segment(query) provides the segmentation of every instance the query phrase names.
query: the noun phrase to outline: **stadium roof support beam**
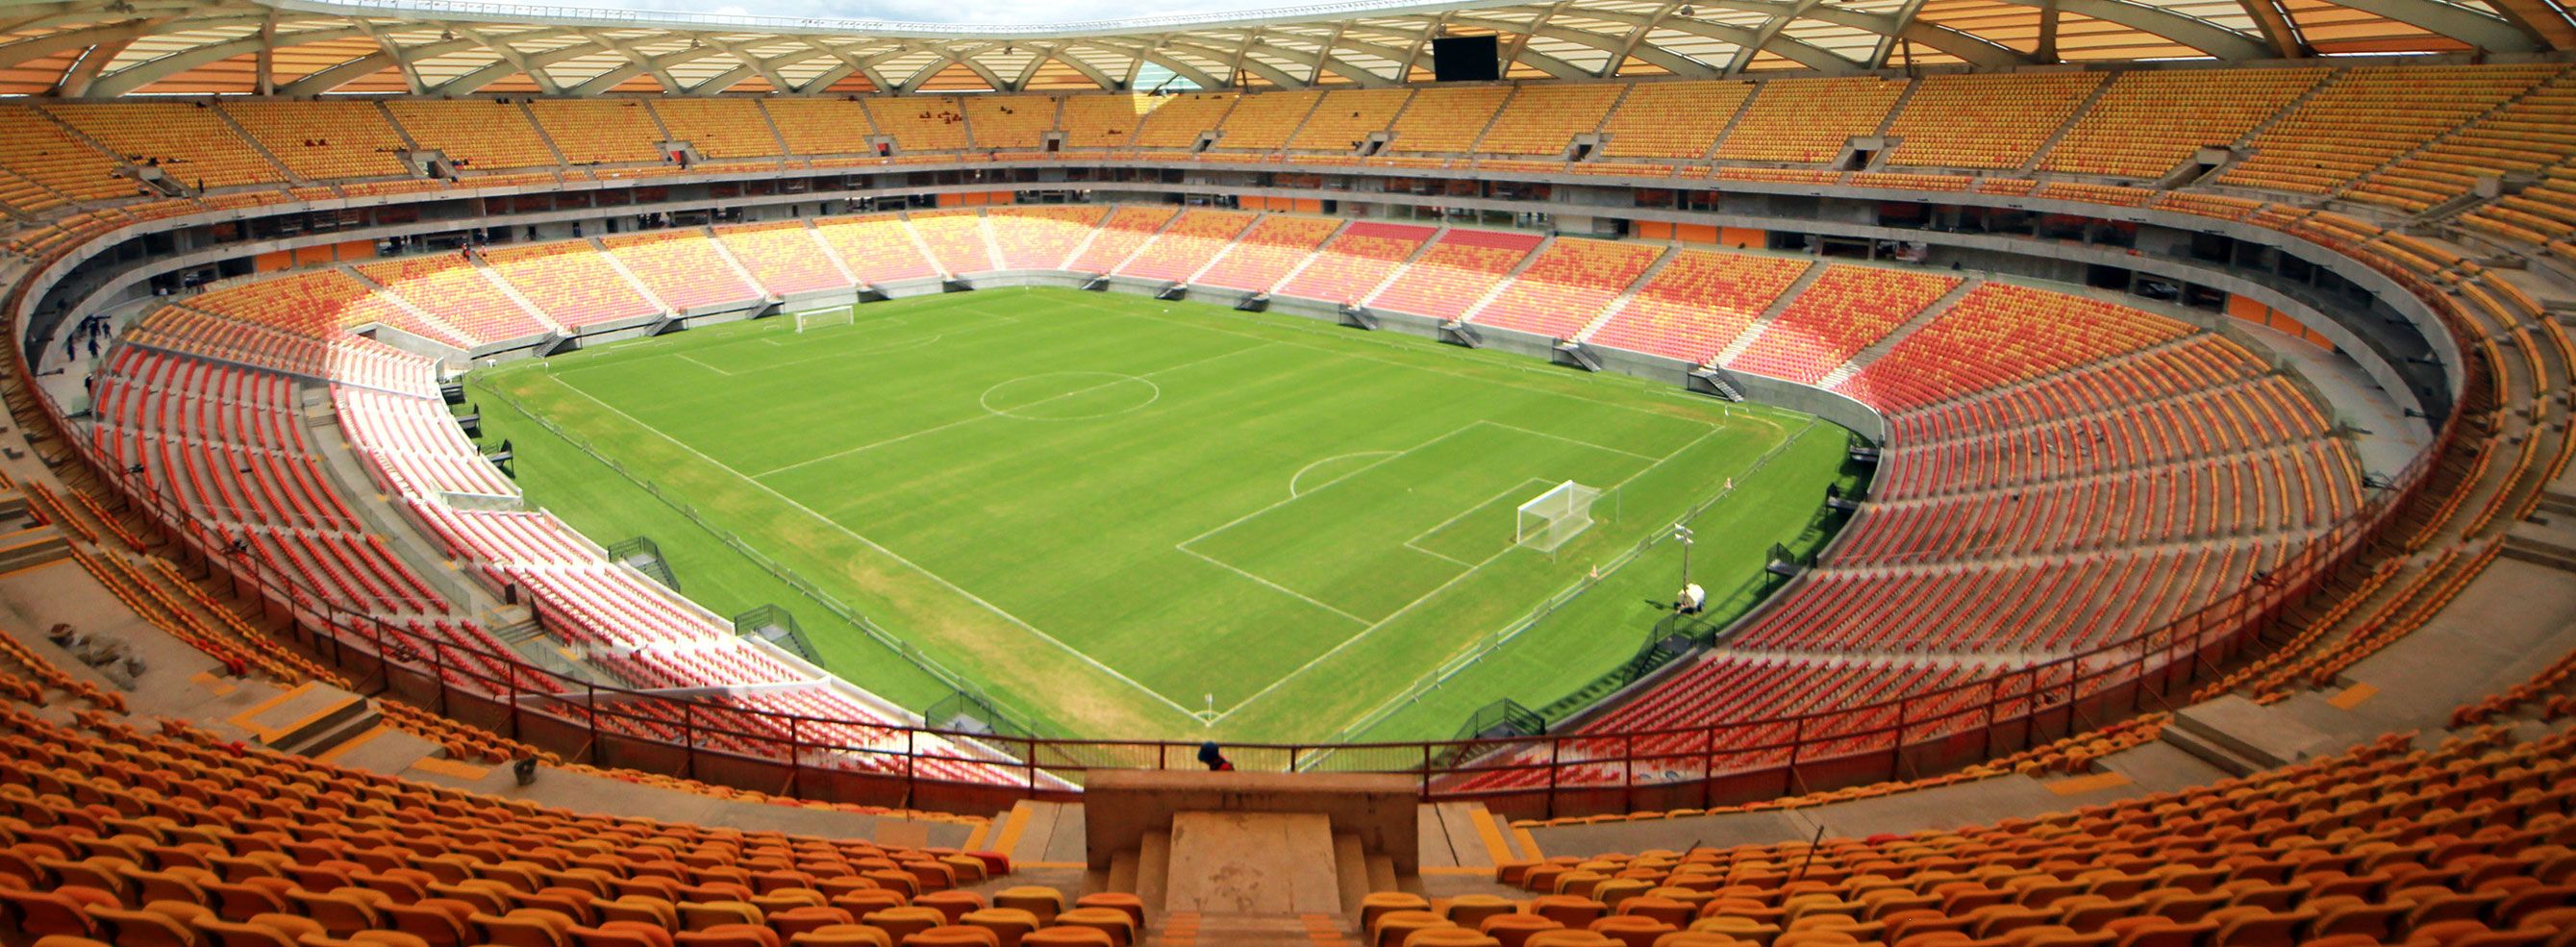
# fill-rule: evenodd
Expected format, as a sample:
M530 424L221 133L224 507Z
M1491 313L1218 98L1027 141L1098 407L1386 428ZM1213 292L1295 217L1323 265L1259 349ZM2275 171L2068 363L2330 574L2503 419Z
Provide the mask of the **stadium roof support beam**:
M2535 51L2547 48L2538 37L2500 18L2474 13L2464 8L2425 0L2336 0L2343 6L2395 20L2446 36L2485 50L2514 52Z
M1240 49L1232 53L1198 44L1175 41L1167 44L1169 48L1183 50L1206 56L1210 58L1231 61L1236 69L1255 74L1272 83L1284 88L1299 88L1305 86L1305 82L1286 72L1268 64L1244 55Z
M1828 4L1806 4L1758 0L1717 0L1696 5L1769 14L1777 24L1796 17L1848 26L1880 34L1885 40L1872 62L1881 62L1894 40L1905 39L1929 46L1981 67L2000 68L2033 63L2032 57L1955 29L1913 19L1913 13L1920 5L1918 0L1894 15L1847 9ZM1756 32L1685 18L1668 20L1653 27L1722 39L1750 49ZM1586 10L1584 16L1624 22L1643 22L1649 18L1643 15ZM1829 56L1834 55L1797 39L1775 36L1773 42L1795 42ZM1785 46L1770 50L1797 59Z
M87 96L101 71L130 45L133 40L119 40L95 45L68 70L50 92L51 96L62 98L77 98Z
M1281 83L1284 87L1301 88L1314 86L1324 70L1347 78L1364 87L1381 87L1394 84L1391 80L1330 55L1331 50L1337 47L1340 32L1337 28L1334 41L1324 43L1317 52L1308 52L1264 42L1257 36L1248 41L1244 52L1259 51L1267 55L1291 60L1307 67L1310 76L1291 83Z
M1448 21L1451 25L1492 30L1522 38L1510 59L1531 66L1560 79L1583 79L1595 77L1591 71L1527 47L1526 38L1536 36L1566 40L1615 52L1615 45L1596 35L1542 25L1520 24L1502 20L1491 20L1469 16L1455 16Z
M2546 47L2559 50L2576 49L2576 25L2547 0L2488 0L2489 4L2526 32L2540 39Z
M1560 40L1604 51L1611 55L1612 61L1607 68L1612 69L1632 50L1621 40L1605 34L1550 25L1542 19L1534 24L1517 28L1523 36ZM1650 47L1634 52L1638 57L1677 74L1706 77L1717 75L1714 68L1668 51ZM1561 78L1598 78L1604 75L1529 49L1524 41L1515 58L1538 60L1528 63ZM1511 25L1504 21L1495 21L1459 16L1452 23L1500 30Z
M169 21L162 19L134 19L105 25L62 31L0 45L0 69L27 62L104 43L129 42L147 35ZM202 25L219 25L201 20Z
M2201 20L2123 0L2055 0L2060 11L2108 21L2143 31L2199 50L2219 59L2240 61L2264 58L2278 54L2264 43L2238 32ZM2039 6L2039 0L2002 0L2025 6Z
M267 46L267 41L258 35L208 45L163 56L104 75L91 85L88 94L100 96L117 96L142 88L200 66L258 52ZM363 35L355 26L303 32L293 36L297 43L314 42Z
M2273 54L2281 58L2302 58L2313 54L2277 0L2239 0L2240 5L2255 23Z
M1045 51L1040 59L1031 65L1029 74L1034 77L1049 60L1061 63L1092 81L1105 91L1121 91L1127 86L1123 81L1113 79L1107 74L1076 57L1068 54L1072 44L1058 44L1043 47Z

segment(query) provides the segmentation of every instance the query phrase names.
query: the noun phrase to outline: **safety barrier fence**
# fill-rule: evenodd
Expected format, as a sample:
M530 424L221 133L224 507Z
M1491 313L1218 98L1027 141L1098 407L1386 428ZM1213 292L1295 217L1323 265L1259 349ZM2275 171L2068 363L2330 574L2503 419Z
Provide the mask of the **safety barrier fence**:
M1795 716L1620 733L1575 732L1499 740L1228 745L1227 755L1244 770L1402 773L1415 777L1425 800L1477 800L1512 818L1709 806L1907 777L2013 753L2167 701L2215 672L2294 606L2330 581L2396 521L2461 436L2461 409L2446 419L2433 444L2356 512L2339 521L2261 580L2160 627L2064 657L1901 698ZM398 626L331 600L301 576L277 569L90 444L51 401L34 392L24 346L15 346L20 392L115 493L159 522L171 540L163 555L221 574L238 596L255 600L308 650L352 677L363 691L389 695L581 762L649 771L823 801L969 812L996 812L1018 799L1070 797L1093 769L1195 769L1197 741L1007 737L816 717L640 692L528 666L516 653L490 653ZM2456 338L2476 337L2448 299L2399 270L2389 274L2441 315ZM2480 392L2486 365L2471 357L2462 391ZM9 311L20 311L23 282L9 293Z

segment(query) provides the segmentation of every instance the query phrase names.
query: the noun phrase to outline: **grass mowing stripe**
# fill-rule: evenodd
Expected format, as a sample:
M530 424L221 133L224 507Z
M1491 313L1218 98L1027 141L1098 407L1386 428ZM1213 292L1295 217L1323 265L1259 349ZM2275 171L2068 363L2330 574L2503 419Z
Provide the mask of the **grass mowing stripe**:
M858 324L789 337L764 323L718 326L494 372L559 394L530 402L636 466L788 568L1044 724L1082 735L1302 740L1337 732L1622 548L1637 542L1785 443L1790 412L1725 405L1632 378L1584 375L1522 359L1211 307L1069 291L1000 290L862 305ZM1548 617L1494 656L1549 654L1547 674L1468 674L1383 721L1378 732L1447 736L1426 706L1457 701L1473 677L1485 695L1545 699L1617 660L1643 631L1622 609L1573 608L1595 618ZM1753 559L1712 558L1706 575L1750 573L1771 541L1797 540L1840 460L1800 446L1725 502ZM1512 547L1511 495L1569 479L1621 488L1622 512L1550 557ZM1403 460L1405 452L1470 426L1485 432L1457 449ZM543 470L522 472L539 502L555 489ZM867 687L872 668L826 662ZM1406 562L1404 569L1353 568L1358 561ZM1221 711L1215 727L1182 714Z

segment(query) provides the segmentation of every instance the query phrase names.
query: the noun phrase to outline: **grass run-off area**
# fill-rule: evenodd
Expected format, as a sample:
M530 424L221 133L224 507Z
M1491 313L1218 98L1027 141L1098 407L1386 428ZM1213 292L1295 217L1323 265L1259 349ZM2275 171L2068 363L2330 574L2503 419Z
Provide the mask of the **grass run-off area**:
M512 439L526 497L604 545L642 534L657 542L685 594L725 616L774 603L795 614L828 668L909 708L926 709L964 681L1023 727L1048 735L1255 741L1448 738L1476 708L1501 697L1540 707L1624 662L1645 643L1679 579L1679 547L1665 537L1675 519L1699 508L1690 567L1726 613L1746 608L1768 547L1815 548L1823 490L1843 475L1847 432L1807 416L1688 394L1673 386L1292 317L1060 289L997 289L860 305L853 324L799 331L785 317L714 326L480 371L470 380L487 441ZM1588 530L1551 554L1515 544L1516 507L1565 480L1608 489ZM875 624L878 637L833 614L826 600ZM1587 587L1532 624L1520 620L1576 587Z

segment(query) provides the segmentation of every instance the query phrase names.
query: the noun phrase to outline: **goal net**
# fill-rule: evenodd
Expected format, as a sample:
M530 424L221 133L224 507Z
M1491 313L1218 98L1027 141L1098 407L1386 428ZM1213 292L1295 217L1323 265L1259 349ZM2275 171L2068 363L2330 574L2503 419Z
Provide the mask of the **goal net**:
M1568 480L1518 506L1516 544L1551 553L1590 527L1594 521L1594 512L1605 491Z
M847 308L833 309L793 314L795 332L802 333L821 328L854 325L854 312Z

